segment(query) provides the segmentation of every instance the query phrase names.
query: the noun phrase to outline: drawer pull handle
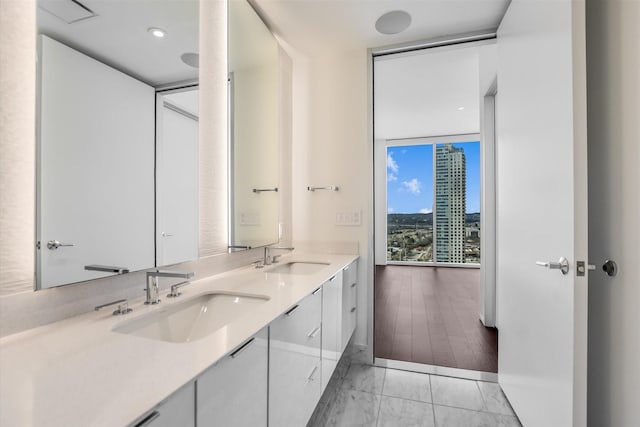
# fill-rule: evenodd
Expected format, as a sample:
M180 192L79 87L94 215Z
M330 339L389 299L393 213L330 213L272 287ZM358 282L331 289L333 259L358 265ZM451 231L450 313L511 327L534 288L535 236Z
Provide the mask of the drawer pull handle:
M291 308L291 309L286 312L285 311L285 316L290 316L299 306L300 305L295 305L295 306Z
M312 295L316 295L321 289L321 287L318 288L312 292Z
M252 338L243 344L236 350L232 353L231 353L230 357L235 359L236 357L240 355L240 353L244 351L247 347L255 341L255 338Z
M352 313L356 311L356 307L352 307L350 311Z
M357 281L356 283L351 284L351 288L353 288L357 285Z
M335 275L333 276L328 280L330 281L334 281L336 277Z
M315 336L321 328L321 326L319 326L317 327L307 334L307 337L310 338L315 338Z
M308 381L314 381L314 379L313 377L318 368L319 367L315 366L314 367L309 374L307 378Z
M158 411L153 411L153 412L139 423L134 426L137 427L144 427L150 425L150 423L156 419L161 415Z

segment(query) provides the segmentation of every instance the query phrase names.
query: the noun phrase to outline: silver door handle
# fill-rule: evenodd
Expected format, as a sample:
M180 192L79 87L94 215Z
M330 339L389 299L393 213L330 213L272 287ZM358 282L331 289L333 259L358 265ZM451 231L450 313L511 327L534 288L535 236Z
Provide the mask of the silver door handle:
M55 240L51 240L47 242L47 245L48 249L52 250L56 250L60 247L70 247L75 246L75 244L69 243L63 243L59 241Z
M308 338L315 338L315 336L321 328L320 326L319 326L315 328L310 332L307 335Z
M307 377L307 379L309 382L314 381L314 379L313 377L318 368L317 366L314 366Z
M535 263L539 266L544 267L551 269L557 269L561 270L562 274L564 275L568 274L569 270L569 264L568 260L564 257L561 257L558 262L550 262L538 261Z
M88 265L84 266L84 269L88 271L92 271L107 272L121 274L129 273L129 269L125 267L112 266L104 265L98 265L92 264L94 265Z

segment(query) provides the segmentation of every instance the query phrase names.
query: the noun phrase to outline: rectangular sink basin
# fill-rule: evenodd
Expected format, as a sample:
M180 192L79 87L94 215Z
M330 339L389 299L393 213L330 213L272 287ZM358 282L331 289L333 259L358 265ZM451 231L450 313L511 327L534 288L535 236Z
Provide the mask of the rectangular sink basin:
M292 262L288 262L271 269L267 273L289 274L296 275L306 275L313 274L325 268L330 263L316 262L294 261Z
M217 292L204 294L195 298L163 308L158 311L115 327L114 332L174 343L184 343L193 341L203 338L248 313L255 307L269 300L268 296L238 294Z

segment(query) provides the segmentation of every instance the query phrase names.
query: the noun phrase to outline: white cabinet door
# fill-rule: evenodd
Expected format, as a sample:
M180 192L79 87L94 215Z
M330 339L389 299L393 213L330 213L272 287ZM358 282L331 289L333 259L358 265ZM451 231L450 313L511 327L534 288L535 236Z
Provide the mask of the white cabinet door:
M498 264L497 279L499 318L499 382L524 426L586 426L587 356L587 276L578 274L576 261L587 261L587 179L585 25L584 0L535 1L513 0L510 4L497 33L499 100L497 114L497 183ZM568 260L566 275L558 269L543 268L545 263L558 261L561 256Z
M341 341L341 352L344 351L352 336L356 328L357 312L357 279L358 275L357 270L357 259L343 269L342 302L342 318Z
M175 426L186 427L195 426L195 387L194 383L190 383L173 394L164 402L156 407L152 412L147 415L140 421L133 426L137 427L177 427Z
M308 421L321 395L321 318L322 288L319 288L270 324L269 357L269 427L305 426Z
M340 338L342 330L342 315L341 311L342 301L342 271L323 284L322 289L322 369L321 373L322 381L322 391L323 393L336 367L342 353L341 341Z
M268 367L268 328L264 327L261 331L245 342L209 369L197 379L197 423L198 427L218 426L223 427L258 427L267 425L267 395L268 387L267 383Z

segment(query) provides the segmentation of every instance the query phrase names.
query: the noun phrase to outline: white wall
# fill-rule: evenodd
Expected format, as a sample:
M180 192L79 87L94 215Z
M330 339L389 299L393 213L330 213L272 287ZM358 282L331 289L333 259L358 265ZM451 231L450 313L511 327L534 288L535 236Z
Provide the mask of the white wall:
M0 294L32 289L34 274L35 180L35 134L34 130L35 116L36 49L35 0L1 0L0 5L0 49L2 60L0 64L0 207L0 238L4 244L0 245L0 265L2 269L0 276Z
M495 104L492 96L486 96L490 89L494 92L497 72L497 51L495 43L479 47L478 59L479 63L479 99L481 146L481 178L482 182L481 207L481 254L482 258L481 269L480 318L484 325L490 327L496 326L496 227L495 156Z
M297 241L358 241L360 249L359 278L358 304L362 309L358 310L358 321L355 342L362 345L367 344L367 310L370 306L367 292L371 279L372 259L371 248L372 206L371 184L372 174L372 147L369 139L370 129L367 112L368 107L367 54L365 49L347 51L336 50L329 55L303 57L292 52L293 66L293 116L292 181L293 239ZM361 226L335 226L336 212L357 212L361 214ZM305 189L308 185L319 186L338 185L339 191L322 191L310 192Z
M587 0L587 72L588 94L589 196L589 244L590 262L596 263L598 270L589 274L588 422L593 426L637 426L640 419L640 308L640 265L637 258L640 235L638 220L640 208L640 94L640 50L637 43L640 38L640 2L619 0ZM619 274L613 279L599 270L603 262L607 258L615 260L619 267Z

